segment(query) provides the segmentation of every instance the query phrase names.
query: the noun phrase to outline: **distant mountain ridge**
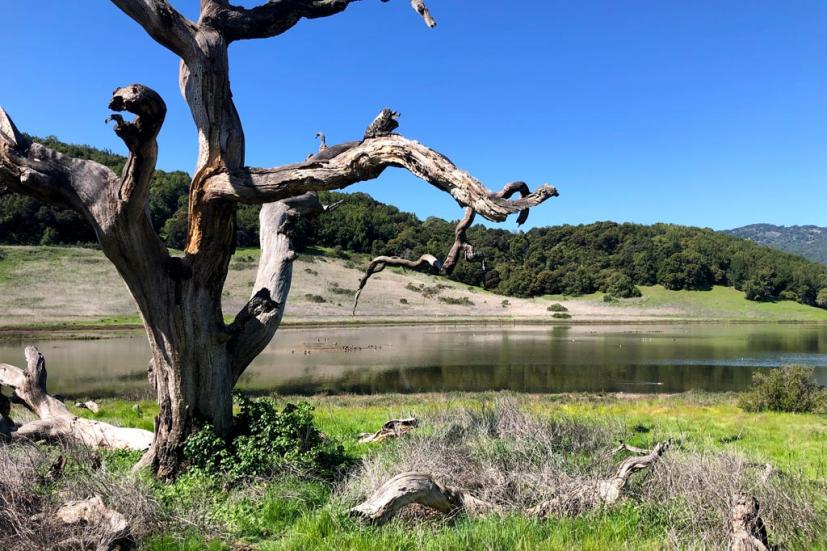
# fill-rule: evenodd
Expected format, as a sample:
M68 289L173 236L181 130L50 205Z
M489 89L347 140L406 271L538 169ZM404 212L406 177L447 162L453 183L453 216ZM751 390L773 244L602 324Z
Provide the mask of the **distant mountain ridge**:
M827 227L821 227L813 225L793 226L782 226L761 223L749 225L725 231L726 233L787 252L798 255L813 261L827 264Z

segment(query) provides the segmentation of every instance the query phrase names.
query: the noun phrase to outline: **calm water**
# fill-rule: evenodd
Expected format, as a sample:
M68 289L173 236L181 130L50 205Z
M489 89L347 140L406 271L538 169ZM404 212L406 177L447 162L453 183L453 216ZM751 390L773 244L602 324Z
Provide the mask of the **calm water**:
M242 378L241 385L247 389L274 390L286 393L310 393L322 391L371 393L458 390L480 391L506 389L529 392L589 391L669 392L701 389L714 391L743 389L749 384L753 371L795 363L816 367L818 381L827 385L827 325L782 324L746 325L689 324L685 325L583 326L489 325L365 327L359 328L283 329ZM147 346L142 333L131 336L89 341L54 340L36 342L47 359L51 392L103 396L146 389ZM0 342L0 362L22 365L23 342Z

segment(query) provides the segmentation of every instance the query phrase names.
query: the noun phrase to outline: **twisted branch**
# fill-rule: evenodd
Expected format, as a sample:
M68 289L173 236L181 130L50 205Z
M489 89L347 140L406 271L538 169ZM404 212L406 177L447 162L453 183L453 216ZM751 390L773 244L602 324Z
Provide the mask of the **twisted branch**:
M397 266L442 275L450 275L458 261L460 253L463 252L466 260L479 260L483 262L483 270L485 270L484 255L476 251L467 239L466 232L475 219L476 213L471 207L466 207L464 215L455 228L455 240L444 261L440 263L433 255L427 254L414 261L395 256L380 256L373 259L361 279L356 292L352 314L355 315L361 293L372 275L381 271L387 266ZM516 181L507 184L498 192L489 193L490 197L500 199L508 199L517 192L524 198L530 197L531 193L526 183L521 181ZM517 221L519 226L528 219L529 208L520 211ZM555 189L552 196L558 196Z

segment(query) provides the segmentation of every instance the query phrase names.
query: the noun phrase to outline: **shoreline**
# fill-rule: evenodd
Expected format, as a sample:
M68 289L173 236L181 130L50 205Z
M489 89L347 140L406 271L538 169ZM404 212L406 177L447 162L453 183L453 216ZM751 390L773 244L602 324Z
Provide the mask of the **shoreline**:
M691 325L703 323L721 325L827 325L827 322L818 320L797 320L722 318L685 318L605 319L560 319L493 317L453 317L449 318L384 318L349 320L345 318L341 319L284 319L279 329L322 328L343 328L403 326L454 325L504 325L566 326L570 325L587 326L614 326ZM0 325L0 341L20 340L27 337L42 339L56 337L92 340L111 337L107 333L132 332L143 330L143 324L131 322L130 323L85 321L50 322L31 324L10 324Z

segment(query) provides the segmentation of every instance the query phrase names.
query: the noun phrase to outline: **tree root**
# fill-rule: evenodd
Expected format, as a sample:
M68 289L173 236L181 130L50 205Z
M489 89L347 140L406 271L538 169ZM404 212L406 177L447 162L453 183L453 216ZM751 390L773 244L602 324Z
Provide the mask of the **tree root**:
M78 417L71 413L63 402L48 394L46 388L47 375L45 359L34 346L28 346L25 352L28 367L24 370L7 364L0 364L0 384L15 388L14 396L40 418L19 426L13 425L8 432L12 440L24 438L33 439L60 440L69 439L93 448L144 450L148 449L153 440L153 433L142 429L116 427L109 424ZM3 421L10 421L4 414Z

